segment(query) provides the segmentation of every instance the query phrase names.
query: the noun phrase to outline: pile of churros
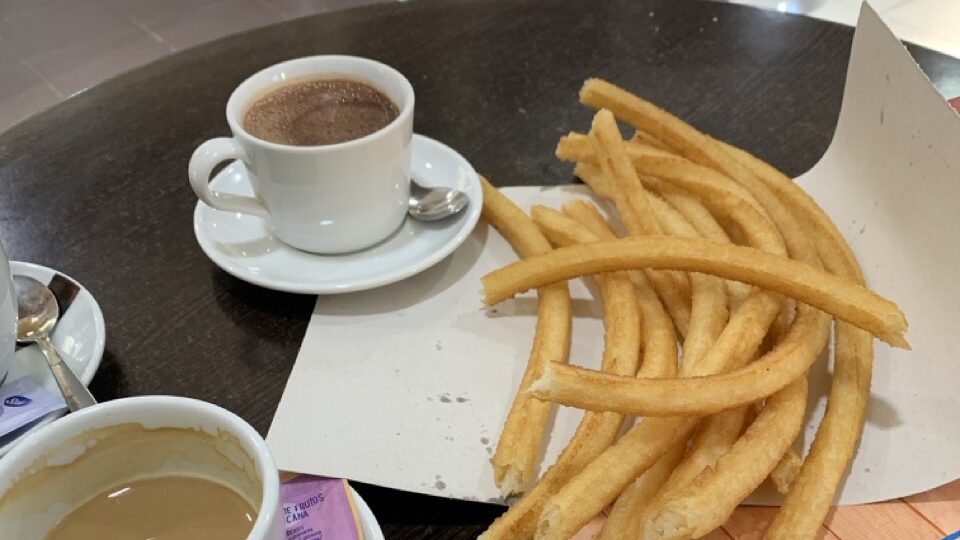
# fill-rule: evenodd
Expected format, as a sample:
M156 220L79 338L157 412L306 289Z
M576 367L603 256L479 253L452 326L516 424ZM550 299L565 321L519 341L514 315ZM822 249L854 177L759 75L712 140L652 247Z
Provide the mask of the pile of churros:
M491 305L536 288L538 316L531 355L492 459L495 481L504 494L523 494L480 538L566 540L606 508L609 512L599 538L685 539L703 536L722 525L746 497L768 478L786 498L765 535L771 539L814 539L828 511L860 438L869 395L874 337L906 349L906 319L896 304L867 289L858 262L837 227L811 197L779 171L746 152L718 141L651 103L603 80L589 79L580 92L580 102L597 110L588 133L569 133L558 142L557 157L576 163L575 174L615 211L617 223L611 223L592 202L574 199L558 209L534 205L529 215L484 180L484 216L512 245L521 259L482 277L486 304ZM604 353L599 371L570 366L571 303L567 279L595 278L604 312ZM826 346L833 326L834 371L826 411L806 457L791 448L806 420L807 371ZM537 462L553 402L586 410L581 423L559 458L536 479ZM636 133L625 141L616 121L631 125Z

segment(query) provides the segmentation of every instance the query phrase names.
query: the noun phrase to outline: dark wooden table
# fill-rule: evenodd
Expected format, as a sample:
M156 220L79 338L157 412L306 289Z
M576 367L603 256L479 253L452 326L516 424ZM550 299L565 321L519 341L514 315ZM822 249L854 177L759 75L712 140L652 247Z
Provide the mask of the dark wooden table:
M91 388L99 400L145 394L174 394L199 398L232 409L265 434L307 326L315 297L279 293L243 283L220 270L203 255L193 238L191 217L196 200L187 182L186 163L193 149L206 138L228 134L223 108L232 89L248 75L278 61L306 55L345 53L371 57L395 66L410 78L418 95L415 130L458 148L481 172L500 185L570 183L571 167L552 157L557 137L566 131L588 127L591 112L577 105L576 93L585 77L601 76L639 92L718 137L749 149L794 175L812 166L827 147L836 122L853 30L845 26L718 3L647 0L594 1L504 0L389 4L301 19L240 34L176 54L106 82L16 126L0 136L0 237L11 259L31 261L66 271L86 285L99 300L107 321L107 349ZM444 500L359 485L390 538L473 538L502 510L497 506ZM918 61L945 94L960 95L960 61L911 46Z

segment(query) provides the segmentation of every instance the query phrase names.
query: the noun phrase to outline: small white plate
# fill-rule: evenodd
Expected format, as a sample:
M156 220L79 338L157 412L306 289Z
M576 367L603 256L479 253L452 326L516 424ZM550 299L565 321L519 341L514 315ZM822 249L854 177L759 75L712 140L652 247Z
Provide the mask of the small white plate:
M11 274L32 277L46 284L50 284L56 294L57 288L51 283L57 275L66 282L72 282L77 288L77 294L67 307L62 310L60 318L51 336L63 359L75 372L84 385L89 385L100 364L105 345L105 323L100 307L89 291L70 277L47 267L25 262L10 261ZM5 381L13 381L28 374L54 396L60 396L61 392L44 358L35 344L18 349L14 362ZM0 456L4 455L23 437L67 413L65 408L49 414L0 438ZM58 298L62 304L64 300L61 294Z
M273 236L267 222L258 217L216 210L198 201L194 214L194 232L202 250L220 268L242 280L274 290L312 294L334 294L375 288L407 278L436 264L452 252L467 238L479 219L483 201L482 190L477 173L461 155L444 144L416 133L412 140L411 176L424 186L451 187L465 191L471 200L467 209L457 216L435 222L419 222L408 217L393 235L373 247L353 253L338 255L321 255L304 252L288 246ZM211 188L222 192L244 195L254 195L245 166L240 162L232 162L211 181Z
M364 540L384 540L384 536L378 522L375 517L372 511L362 497L351 487L350 487L353 498L356 504L363 534Z

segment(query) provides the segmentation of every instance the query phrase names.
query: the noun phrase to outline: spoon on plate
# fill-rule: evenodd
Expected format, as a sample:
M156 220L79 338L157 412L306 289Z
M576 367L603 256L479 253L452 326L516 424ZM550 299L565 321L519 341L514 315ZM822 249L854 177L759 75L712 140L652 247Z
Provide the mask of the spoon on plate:
M31 277L16 275L13 277L18 303L17 340L22 343L37 343L45 358L71 412L96 404L96 401L69 366L64 362L50 339L50 335L59 320L59 308L56 298L50 289L41 282Z
M408 214L415 219L423 221L436 221L459 213L468 205L469 199L463 191L449 188L437 187L425 187L410 179L410 192Z

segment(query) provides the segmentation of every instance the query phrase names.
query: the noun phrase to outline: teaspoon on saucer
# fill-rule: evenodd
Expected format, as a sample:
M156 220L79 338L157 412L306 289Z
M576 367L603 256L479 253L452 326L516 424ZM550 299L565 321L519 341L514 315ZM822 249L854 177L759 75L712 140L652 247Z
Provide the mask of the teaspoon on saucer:
M408 213L412 218L424 221L436 221L459 213L469 204L469 197L462 191L450 188L436 187L425 187L410 179L410 193Z
M96 401L76 375L64 361L50 339L50 335L57 323L60 313L56 298L50 289L41 282L31 277L17 275L13 277L18 303L17 340L23 343L37 343L43 354L71 412L96 404Z

